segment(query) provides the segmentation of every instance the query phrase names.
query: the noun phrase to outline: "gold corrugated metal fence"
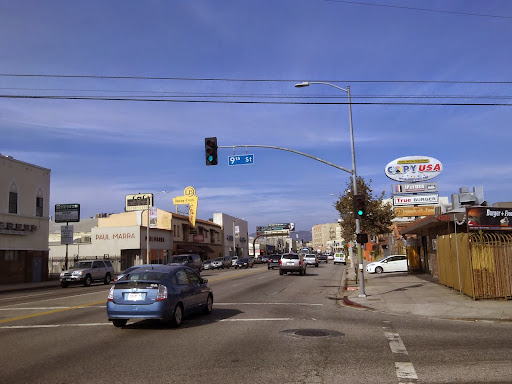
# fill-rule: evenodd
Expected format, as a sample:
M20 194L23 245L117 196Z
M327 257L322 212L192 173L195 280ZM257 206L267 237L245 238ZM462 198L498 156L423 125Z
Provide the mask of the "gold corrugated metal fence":
M512 235L491 233L460 233L441 236L437 238L437 252L439 268L439 279L441 283L460 291L474 299L491 298L512 298Z

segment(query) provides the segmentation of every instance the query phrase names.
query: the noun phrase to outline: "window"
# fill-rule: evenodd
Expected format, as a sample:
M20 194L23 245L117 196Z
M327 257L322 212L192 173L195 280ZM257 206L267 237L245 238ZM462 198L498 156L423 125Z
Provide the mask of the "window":
M197 274L192 271L186 271L187 275L188 275L189 283L194 284L199 284L200 282L200 278Z
M43 216L43 198L41 197L36 197L36 216L41 217Z
M185 270L182 269L176 272L176 278L179 285L185 285L189 284L189 279L187 274Z
M17 192L9 192L9 213L12 213L17 214L18 199L18 195Z

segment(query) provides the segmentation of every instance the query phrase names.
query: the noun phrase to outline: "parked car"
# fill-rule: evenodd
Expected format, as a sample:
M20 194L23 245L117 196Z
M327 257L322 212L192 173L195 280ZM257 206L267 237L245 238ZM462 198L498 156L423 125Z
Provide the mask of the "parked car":
M187 266L199 273L201 272L203 263L202 262L200 255L196 254L182 254L180 255L176 255L172 256L170 264L174 264L183 265Z
M221 257L219 258L215 258L217 259L212 260L212 269L219 269L224 268L223 265L223 258Z
M94 260L90 261L80 261L75 263L74 266L69 269L62 272L59 277L61 287L65 288L74 283L81 283L87 287L94 281L101 281L105 284L110 284L112 278L114 274L112 263L108 260Z
M316 267L318 267L319 262L317 257L316 254L305 254L304 256L303 254L304 262L309 265L313 265Z
M210 259L203 261L203 270L206 270L213 269L212 262L212 260Z
M213 293L206 280L189 267L178 265L152 265L137 269L117 281L110 289L107 301L107 311L108 319L117 327L124 327L129 319L160 319L175 327L181 324L184 316L197 311L207 314L211 313L213 306Z
M237 261L238 261L239 257L237 256L232 256L231 258L232 262L232 266L235 266Z
M329 260L333 260L334 259L334 255L330 254L328 255L327 256L328 261Z
M334 264L336 264L341 263L346 265L346 255L343 253L335 253L334 256Z
M279 268L281 256L281 254L273 254L269 256L268 263L267 262L268 269L270 269Z
M366 271L370 273L395 272L408 272L407 255L390 255L380 260L373 262L369 263L366 267Z
M222 268L227 268L229 269L232 265L232 260L231 256L224 256L223 259L222 264L223 264Z
M286 253L281 256L279 270L279 274L281 275L285 274L289 272L298 272L302 276L306 274L307 265L304 261L303 254L293 253Z
M269 255L262 255L264 256L260 256L262 257L260 258L262 263L268 263Z
M235 269L242 268L252 268L254 263L254 260L250 258L240 258L242 259L238 259L236 264L235 265Z
M323 262L328 263L328 256L325 254L319 254L317 257L319 262Z

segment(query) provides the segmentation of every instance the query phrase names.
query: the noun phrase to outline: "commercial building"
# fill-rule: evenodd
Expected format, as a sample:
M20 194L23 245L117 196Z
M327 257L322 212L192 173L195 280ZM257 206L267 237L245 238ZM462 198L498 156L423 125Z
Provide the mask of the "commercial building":
M228 256L238 256L241 258L249 256L249 245L248 224L245 220L222 213L215 213L214 212L212 222L222 227L222 231L223 255Z
M0 154L0 284L10 283L37 282L46 280L48 275L48 257L49 253L48 242L50 179L51 170L14 159Z
M337 223L328 223L324 224L319 224L312 227L312 239L313 249L316 251L320 250L322 253L329 252L334 253L341 250L343 245L343 240L341 236L341 226Z

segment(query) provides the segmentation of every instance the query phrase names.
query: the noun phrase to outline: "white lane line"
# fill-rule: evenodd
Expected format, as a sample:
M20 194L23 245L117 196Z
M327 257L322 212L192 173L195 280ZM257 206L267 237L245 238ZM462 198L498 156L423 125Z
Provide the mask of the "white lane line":
M232 287L234 287L242 285L241 283L237 284L233 284Z
M408 353L404 344L400 336L397 332L392 332L392 327L389 322L385 322L388 326L383 326L382 328L390 331L384 331L384 336L388 339L390 348L393 354L395 354L395 360L400 360L395 362L395 370L398 380L398 384L414 384L418 383L418 378L413 365L409 360Z
M323 306L323 304L300 303L280 303L266 302L264 303L215 303L215 305L224 306L246 305L288 305L307 306Z
M218 321L223 322L237 322L256 321L286 321L295 320L292 318L262 318L260 319L223 319Z
M104 308L107 306L105 305L101 306L91 306L75 308L74 306L70 307L69 306L57 307L26 307L6 308L0 308L0 311L9 311L30 310L45 310L64 309L68 309L72 308L77 309L98 308Z
M408 355L406 348L401 339L398 333L386 332L384 332L385 335L389 342L390 348L393 353L398 354L403 354Z
M396 374L399 380L399 384L406 383L400 379L409 380L418 380L418 378L412 363L408 362L395 362L395 364Z
M63 324L43 325L45 324L39 325L15 326L1 326L0 328L3 329L20 329L41 328L47 328L68 327L79 327L96 326L111 325L110 321L107 323L100 323L78 324Z

